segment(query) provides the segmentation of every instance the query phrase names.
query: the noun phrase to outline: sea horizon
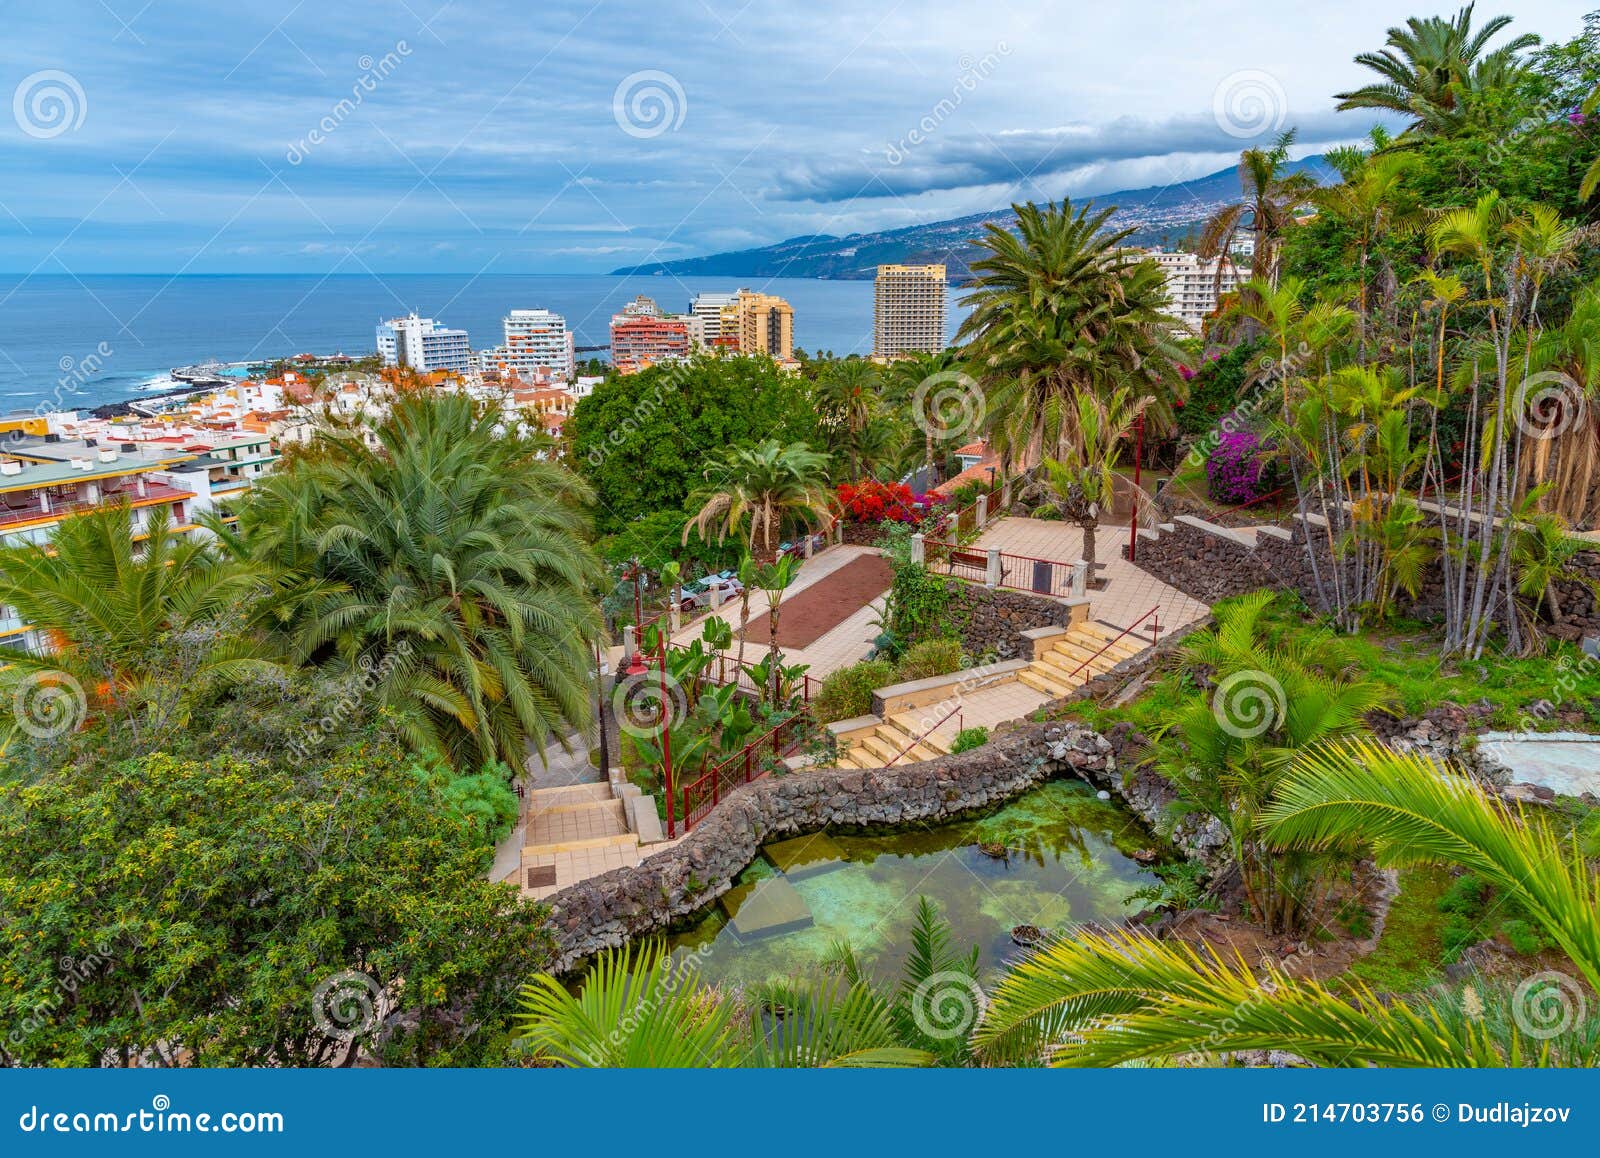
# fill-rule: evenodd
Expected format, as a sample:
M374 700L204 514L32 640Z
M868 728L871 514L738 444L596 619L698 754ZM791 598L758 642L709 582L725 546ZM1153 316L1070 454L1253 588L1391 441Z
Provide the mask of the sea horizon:
M467 332L475 350L501 343L501 320L510 309L547 308L564 315L579 347L608 346L610 317L637 294L648 294L667 312L686 311L690 297L699 292L751 288L784 296L795 309L795 345L809 353L870 354L873 297L872 280L544 273L478 275L426 273L149 273L0 274L0 411L87 409L175 389L171 369L213 361L228 363L268 361L301 353L372 353L378 321L413 311ZM965 314L953 289L947 309L947 337ZM224 296L214 292L220 282L231 288Z

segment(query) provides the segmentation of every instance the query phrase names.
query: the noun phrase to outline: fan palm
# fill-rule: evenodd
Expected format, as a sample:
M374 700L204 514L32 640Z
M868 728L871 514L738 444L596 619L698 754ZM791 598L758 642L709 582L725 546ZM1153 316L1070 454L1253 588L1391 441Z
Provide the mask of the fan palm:
M957 338L970 343L971 361L982 376L989 431L1007 477L1014 468L1031 468L1047 457L1066 461L1082 449L1078 396L1106 397L1121 385L1152 397L1149 416L1158 433L1172 427L1172 403L1182 395L1177 365L1185 357L1173 338L1173 319L1166 314L1166 278L1159 265L1122 245L1132 230L1101 232L1114 209L1074 209L1065 201L1059 206L1016 205L1017 234L991 222L978 243L987 255L972 264L975 288L965 301L973 307Z
M1293 225L1297 209L1311 201L1319 183L1308 171L1289 171L1289 152L1294 140L1293 130L1282 134L1270 148L1248 148L1240 153L1239 168L1242 198L1219 209L1204 223L1197 248L1200 258L1219 261L1215 280L1220 291L1223 267L1241 233L1248 233L1254 242L1249 275L1276 287L1279 273L1279 244L1284 233Z
M1548 429L1535 431L1547 437L1529 437L1522 485L1530 489L1546 481L1553 484L1547 492L1552 510L1573 525L1586 529L1593 524L1597 506L1595 489L1600 482L1600 369L1600 283L1580 290L1565 323L1541 333L1533 345L1531 366L1546 384L1557 387L1538 402L1536 419L1549 420Z
M411 745L471 769L493 760L521 769L531 744L542 755L549 740L587 726L592 645L601 624L592 596L603 574L588 541L587 490L577 478L547 458L548 441L501 431L495 413L480 413L468 397L428 393L404 397L374 430L376 449L358 431L323 431L315 454L259 484L241 511L240 543L258 559L317 577L327 589L295 603L284 624L298 658L373 680L376 699L390 711Z
M1355 61L1380 75L1381 81L1338 95L1338 110L1374 109L1391 111L1412 117L1404 134L1427 135L1450 123L1468 92L1512 81L1518 68L1516 54L1541 42L1535 34L1522 34L1486 54L1489 42L1513 22L1510 16L1496 16L1475 32L1472 26L1474 4L1465 5L1452 19L1411 17L1404 27L1389 28L1385 50L1357 55Z
M999 1058L1047 1054L1054 1065L1108 1065L1133 1060L1252 1049L1284 1049L1318 1066L1486 1066L1559 1064L1565 1057L1540 1017L1552 1002L1572 994L1519 990L1513 1025L1466 1016L1433 1002L1390 1003L1358 984L1344 997L1270 966L1258 977L1241 958L1199 951L1130 932L1080 935L1048 946L1016 965L999 985L974 1041L981 1054ZM1470 781L1417 754L1400 754L1370 742L1346 742L1301 754L1262 820L1269 840L1311 851L1346 850L1365 844L1384 865L1460 865L1520 905L1592 987L1600 987L1600 880L1579 850L1542 823L1487 796Z
M814 451L804 443L783 444L769 439L757 446L733 446L712 462L705 473L707 484L689 500L699 504L698 512L682 532L686 544L691 528L707 539L714 524L719 542L743 528L746 546L754 553L758 534L761 554L772 558L785 520L798 519L809 528L830 518L832 501L827 485L827 456Z
M0 603L49 640L50 651L8 653L4 681L15 689L24 681L74 681L85 698L79 709L104 715L109 722L152 734L183 724L186 708L198 694L254 674L278 670L279 654L270 644L245 630L245 617L270 586L271 568L218 556L205 540L172 531L165 508L154 508L138 543L129 507L119 506L63 521L49 546L25 545L0 549Z

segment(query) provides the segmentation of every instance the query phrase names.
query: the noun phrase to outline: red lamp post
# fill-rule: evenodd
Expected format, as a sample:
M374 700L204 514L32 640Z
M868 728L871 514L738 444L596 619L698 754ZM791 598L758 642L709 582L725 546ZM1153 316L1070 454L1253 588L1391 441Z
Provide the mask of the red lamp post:
M1142 409L1135 419L1135 454L1133 483L1134 491L1131 504L1130 535L1128 558L1130 562L1135 561L1136 555L1138 528L1138 506L1140 491L1140 473L1142 454L1142 440L1144 424L1144 415Z

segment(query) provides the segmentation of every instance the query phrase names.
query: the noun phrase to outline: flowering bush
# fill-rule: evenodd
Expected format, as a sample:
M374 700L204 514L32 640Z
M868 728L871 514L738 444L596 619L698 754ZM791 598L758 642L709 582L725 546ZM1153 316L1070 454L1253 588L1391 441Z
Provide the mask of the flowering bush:
M1276 481L1272 463L1266 457L1270 449L1255 433L1248 430L1224 431L1206 462L1209 497L1214 501L1230 505L1241 505L1255 501L1275 488Z
M851 523L878 524L886 521L912 523L917 521L916 498L908 485L899 483L889 484L870 479L856 484L840 484L837 489L837 501Z

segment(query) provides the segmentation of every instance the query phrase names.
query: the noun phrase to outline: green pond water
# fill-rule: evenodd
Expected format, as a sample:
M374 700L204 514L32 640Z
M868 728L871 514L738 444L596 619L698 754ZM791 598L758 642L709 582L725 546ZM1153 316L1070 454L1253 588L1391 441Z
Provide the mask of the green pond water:
M919 896L929 896L952 927L954 946L964 951L976 944L985 974L1018 952L1010 929L1027 923L1049 932L1089 920L1118 921L1132 911L1124 900L1155 877L1129 856L1154 842L1126 812L1077 781L1054 781L1033 790L982 819L879 836L819 836L773 845L740 876L735 888L688 929L670 939L675 959L694 958L692 966L703 980L748 985L804 973L818 965L837 941L847 940L862 960L885 981L898 978ZM980 852L978 842L1001 842L1011 850L1004 860Z

